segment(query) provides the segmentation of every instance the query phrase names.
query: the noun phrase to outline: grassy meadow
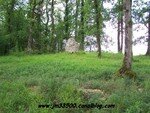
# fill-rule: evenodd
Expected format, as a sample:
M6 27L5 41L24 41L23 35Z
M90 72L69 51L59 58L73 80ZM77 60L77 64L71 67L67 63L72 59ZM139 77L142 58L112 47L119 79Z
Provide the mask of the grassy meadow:
M133 63L133 69L137 74L136 80L132 80L128 78L123 78L115 76L115 72L121 67L122 63L123 55L119 54L107 53L103 53L101 60L98 58L96 53L86 53L80 52L75 54L63 53L52 54L38 55L27 55L21 54L17 55L1 56L0 59L0 113L150 113L150 57L146 56L135 56ZM113 108L101 108L103 109L94 108L90 109L86 108L56 108L52 109L48 108L38 108L38 105L43 104L51 104L54 103L70 103L85 104L96 103L104 105L109 104L113 104L116 106Z

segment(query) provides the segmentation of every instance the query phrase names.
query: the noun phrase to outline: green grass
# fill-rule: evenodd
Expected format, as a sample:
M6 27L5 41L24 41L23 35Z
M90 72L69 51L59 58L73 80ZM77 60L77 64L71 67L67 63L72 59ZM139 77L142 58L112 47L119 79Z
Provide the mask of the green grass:
M120 78L115 76L114 73L121 67L122 63L123 56L121 54L103 53L102 59L97 58L97 53L80 53L82 52L73 54L63 53L40 55L16 55L4 56L0 57L0 113L59 113L57 112L64 113L148 113L150 110L150 73L150 57L142 56L138 56L134 57L133 69L137 74L137 79L134 81L127 78ZM87 109L83 108L77 109L68 109L56 108L52 109L44 108L38 108L38 104L43 104L62 103L74 103L81 104L96 103L105 105L106 104L115 104L115 108L99 109Z

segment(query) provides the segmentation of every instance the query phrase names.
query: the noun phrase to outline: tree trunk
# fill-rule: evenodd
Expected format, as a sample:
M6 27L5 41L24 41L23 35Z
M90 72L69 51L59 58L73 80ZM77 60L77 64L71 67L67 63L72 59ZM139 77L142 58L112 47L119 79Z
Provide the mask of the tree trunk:
M54 18L54 0L52 0L51 5L51 23L52 21L51 26L52 26L51 31L51 41L50 50L51 52L55 52L55 42L56 44L55 40L55 36L54 35L55 31Z
M17 0L11 0L11 2L8 6L7 11L6 9L7 13L7 19L6 17L7 23L7 33L10 34L11 33L13 29L13 24L12 26L13 22L12 23L13 19L13 14L16 1Z
M120 51L122 54L123 46L123 38L124 40L123 33L123 13L121 16L121 46Z
M36 5L36 0L30 0L29 3L31 9L28 14L28 18L30 19L28 29L29 34L28 39L27 50L30 54L33 50L33 34L34 24L35 24L33 20L34 20L35 16L35 12L34 14Z
M68 18L69 14L69 5L68 4L69 0L65 0L65 5L66 3L65 10L65 15L64 19L65 25L65 37L63 38L68 39L69 37L69 16Z
M118 32L117 30L118 34L117 38L118 42L118 53L122 53L123 43L123 0L119 1L121 0L118 0L119 9L118 16Z
M48 29L49 25L48 26L50 18L49 16L49 12L50 10L48 6L49 6L50 2L49 0L46 0L46 7L45 5L46 9L46 12L45 10L46 15L46 19L45 30L45 37L49 37L49 32L50 34L49 30L50 31L49 27ZM45 44L47 45L44 45L45 48L49 53L50 49L50 42L49 44L50 40L47 40L49 41Z
M131 12L132 0L124 0L125 2L124 11L125 9L125 52L123 62L122 68L119 70L120 75L124 75L125 74L126 76L127 72L130 76L129 72L131 73L132 62L132 21ZM131 76L133 75L134 77L134 74L132 74L131 75Z
M99 4L101 4L97 1L99 0L94 0L95 8L96 15L95 19L96 23L96 34L98 49L98 57L101 57L101 41L100 38L101 40L100 36L101 38L102 28L102 18L100 6Z
M32 28L29 28L29 32L28 41L27 50L30 54L32 51L32 46L33 42L32 35Z
M130 0L124 0L126 1L125 4L125 53L123 65L124 66L128 69L130 70L132 65L132 60L131 62L132 58L132 24L131 9L131 4L132 4Z
M81 0L81 40L80 49L83 50L84 50L84 38L85 34L84 29L84 12L85 14L84 9L84 0Z
M42 37L42 14L43 4L44 0L41 0L39 1L37 7L38 5L37 10L38 11L36 15L37 19L37 26L36 35L36 39L38 39L38 45L37 46L38 50L43 51L42 48L43 48Z
M147 50L146 55L150 56L150 12L149 10L149 14L148 27L148 46Z
M9 43L7 48L6 46L6 51L8 49L9 52L10 48L12 48L12 44L13 40L11 35L10 34L13 32L13 20L14 16L13 18L14 9L16 2L16 0L11 0L11 1L8 5L6 11L6 18L5 16L6 20L7 24L6 22L7 27L6 25L6 29L7 35L8 33L10 35L9 40Z
M118 28L117 33L118 31L117 38L118 44L117 42L118 48L118 54L120 51L120 47L121 49L120 44L120 25L121 23L119 17L118 20Z
M79 8L78 10L79 5L79 1L81 0L76 0L76 11L75 24L75 39L79 38L78 37L78 14Z
M46 19L45 30L45 34L47 37L49 33L48 32L49 30L48 29L49 17L49 10L48 6L49 4L49 0L46 0Z

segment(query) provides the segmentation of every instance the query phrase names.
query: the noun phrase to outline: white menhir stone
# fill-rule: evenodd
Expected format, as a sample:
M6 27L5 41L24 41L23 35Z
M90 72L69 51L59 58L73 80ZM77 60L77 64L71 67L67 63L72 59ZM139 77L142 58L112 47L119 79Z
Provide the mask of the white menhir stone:
M70 53L73 53L78 51L79 49L80 44L76 42L74 38L69 38L67 41L65 48L65 52L66 51Z

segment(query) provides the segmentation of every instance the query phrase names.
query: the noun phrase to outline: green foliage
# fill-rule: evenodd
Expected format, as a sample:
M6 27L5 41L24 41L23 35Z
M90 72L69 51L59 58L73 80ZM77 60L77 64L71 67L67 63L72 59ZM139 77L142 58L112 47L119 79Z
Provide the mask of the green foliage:
M3 55L9 53L11 51L16 51L14 52L22 51L26 48L24 47L26 43L27 38L27 34L26 30L27 26L27 21L25 16L26 14L25 7L19 2L21 1L11 0L6 1L2 1L1 9L0 13L2 13L1 17L0 26L2 30L0 30L0 47L1 45L0 55ZM18 5L20 6L18 8L14 8Z
M149 6L149 2L148 1L140 0L135 0L133 6L133 16L135 19L134 18L134 23L141 23L145 25L146 26L148 25L146 25L148 22L148 13L150 9ZM141 7L136 7L139 6Z

